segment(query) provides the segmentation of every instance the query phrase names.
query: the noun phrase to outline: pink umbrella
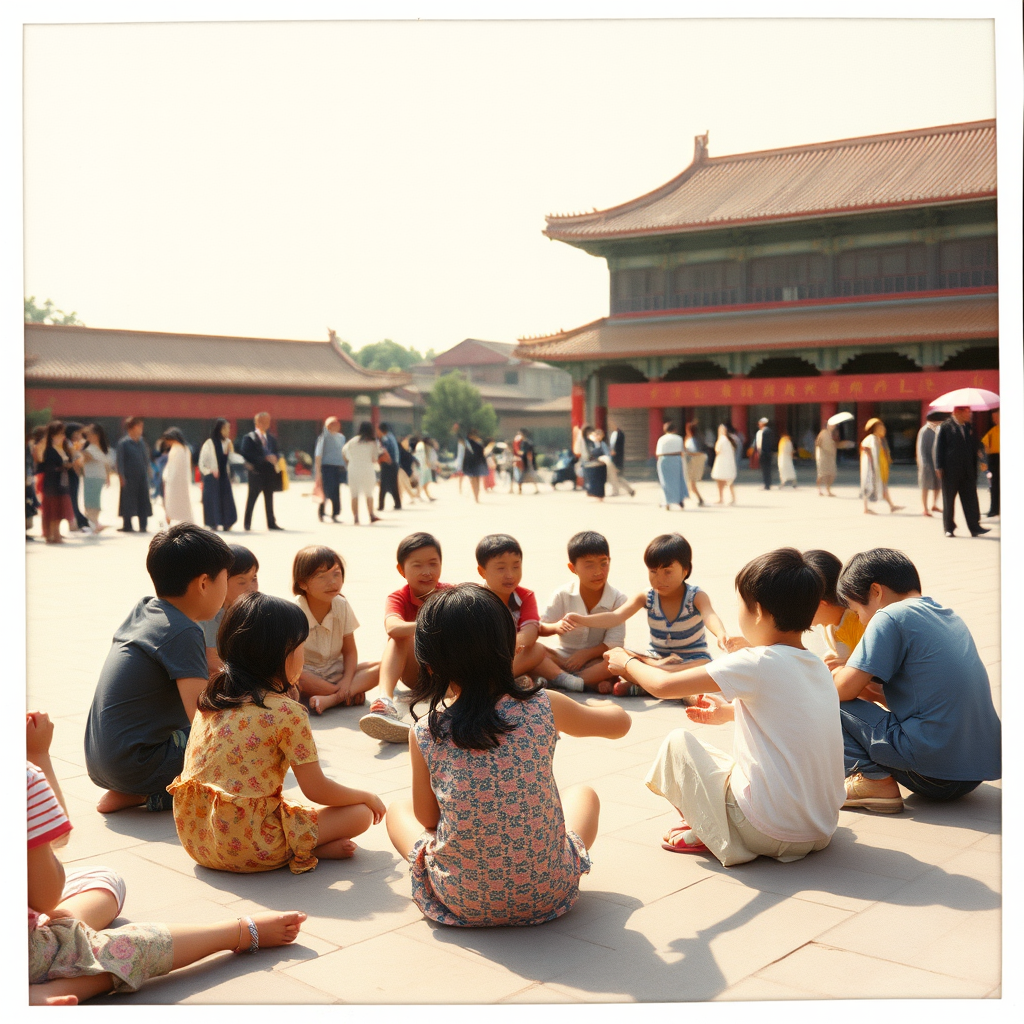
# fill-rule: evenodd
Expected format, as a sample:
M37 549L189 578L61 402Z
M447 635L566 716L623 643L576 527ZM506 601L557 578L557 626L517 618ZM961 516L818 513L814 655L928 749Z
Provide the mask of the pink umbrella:
M999 407L1000 399L998 394L984 389L972 387L967 387L954 390L940 396L929 404L929 408L936 411L946 411L950 412L957 407L969 406L972 411L987 411Z

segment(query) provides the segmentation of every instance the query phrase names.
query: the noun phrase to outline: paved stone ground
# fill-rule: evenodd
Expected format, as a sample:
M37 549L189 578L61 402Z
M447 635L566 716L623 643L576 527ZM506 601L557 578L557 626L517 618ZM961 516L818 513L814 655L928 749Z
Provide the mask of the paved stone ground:
M910 797L903 815L891 817L844 811L830 848L792 865L763 860L726 870L711 857L670 855L658 843L674 813L640 781L665 733L682 724L728 750L731 727L692 726L677 706L623 698L634 719L631 732L619 742L565 737L558 744L554 771L561 786L588 781L601 795L601 827L578 905L563 918L537 929L454 930L428 924L411 901L407 868L391 849L383 825L371 829L351 862L322 862L312 874L229 875L198 867L182 852L170 815L131 810L104 819L93 808L99 793L85 773L82 736L94 684L113 630L140 595L153 592L143 565L148 538L108 532L95 539L73 540L60 549L28 544L28 707L46 709L56 719L55 763L76 829L62 855L68 864L108 863L128 879L127 920L211 921L261 908L302 910L310 915L296 945L246 958L220 954L113 1003L526 1003L1000 996L1001 784L987 783L954 806L938 806ZM341 550L348 564L345 591L362 624L356 635L362 657L378 657L383 642L382 599L401 582L393 569L396 543L415 528L435 532L444 546L447 581L476 580L472 548L484 532L509 531L525 547L525 583L543 599L567 579L565 542L576 529L597 528L611 540L614 585L631 593L647 587L641 551L656 533L680 529L694 545L694 580L706 590L731 629L737 628L732 577L747 559L774 546L826 547L842 557L880 544L905 550L920 568L925 592L958 611L973 632L999 702L999 529L985 539L943 539L940 520L923 518L911 474L900 469L893 493L906 512L864 516L849 477L832 500L816 496L813 485L786 492L741 486L738 506L664 512L653 484L639 484L637 496L596 503L570 492L488 496L477 506L451 482L439 485L437 503L392 513L373 528L317 523L306 483L278 497L279 518L289 532L267 535L257 510L257 531L243 536L261 560L260 589L288 596L292 555L303 544L325 541ZM313 723L324 769L342 782L373 789L387 801L409 793L408 748L378 744L357 731L358 709L335 709ZM627 643L645 644L646 626L640 615L628 624ZM55 645L52 626L57 614L73 624Z

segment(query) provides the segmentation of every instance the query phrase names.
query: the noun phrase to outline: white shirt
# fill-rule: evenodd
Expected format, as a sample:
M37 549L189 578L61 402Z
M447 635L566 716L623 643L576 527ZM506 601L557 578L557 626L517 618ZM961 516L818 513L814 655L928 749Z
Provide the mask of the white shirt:
M305 664L314 670L327 667L341 661L344 637L354 632L359 625L355 615L344 596L339 594L332 601L331 607L322 622L318 622L310 610L305 595L297 596L297 603L306 615L309 626L309 635L305 643Z
M730 783L739 808L758 831L782 842L814 842L834 834L840 808L845 799L843 745L838 695L830 672L813 652L782 645L742 649L711 662L705 668L727 700L735 701L734 767Z
M571 612L583 615L604 613L614 611L627 601L627 595L606 583L598 604L588 610L579 592L579 581L575 578L572 583L555 591L550 597L548 606L542 617L544 623L555 623ZM623 646L625 638L625 622L607 629L592 627L579 627L557 638L559 646L566 650L581 650L605 644L610 648Z
M656 455L660 456L665 455L674 455L683 453L683 440L681 436L675 433L665 433L658 439L656 447Z

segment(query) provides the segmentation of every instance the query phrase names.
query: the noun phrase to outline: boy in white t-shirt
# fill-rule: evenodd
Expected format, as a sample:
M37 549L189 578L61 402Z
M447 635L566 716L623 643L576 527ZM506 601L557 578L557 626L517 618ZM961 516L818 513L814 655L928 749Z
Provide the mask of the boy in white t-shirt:
M837 825L839 810L845 799L843 745L838 701L828 668L800 643L818 608L825 585L820 573L795 548L782 548L751 560L736 577L740 629L750 645L702 666L671 673L647 665L620 648L605 653L610 669L631 678L659 698L704 694L697 706L686 708L689 719L705 725L736 721L732 756L701 742L694 733L681 728L668 735L647 777L647 788L667 798L684 819L664 837L663 847L677 853L710 852L728 867L765 855L787 863L828 845Z

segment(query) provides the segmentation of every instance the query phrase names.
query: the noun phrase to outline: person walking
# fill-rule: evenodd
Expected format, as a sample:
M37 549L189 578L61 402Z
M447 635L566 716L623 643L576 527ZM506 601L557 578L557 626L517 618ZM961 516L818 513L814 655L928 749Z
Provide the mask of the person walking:
M229 459L234 450L229 436L230 424L227 419L219 418L213 424L210 435L199 450L198 467L202 481L202 498L204 525L214 531L219 527L226 531L230 530L237 520L237 511L232 490Z
M429 492L430 485L434 479L431 439L427 436L417 437L414 453L415 458L418 464L418 472L421 494L430 502L437 500Z
M980 514L977 494L978 446L971 422L971 410L969 406L959 406L953 409L952 416L945 420L938 429L935 446L935 465L943 496L943 522L945 537L950 538L955 535L955 500L958 495L969 532L974 537L987 533L988 529L980 525Z
M584 487L587 495L600 501L604 500L607 477L607 467L601 457L610 455L603 440L603 432L598 428L583 427L583 467Z
M342 454L346 464L351 503L355 524L359 525L359 500L364 499L370 524L380 520L373 512L373 492L376 481L376 468L381 450L374 436L372 423L365 421L360 424L356 435L347 441L343 448Z
M683 468L684 450L683 438L675 431L674 423L666 420L663 424L663 433L656 444L657 471L664 498L663 507L669 509L672 504L678 504L681 510L684 506L684 499L688 494Z
M123 519L119 532L134 532L131 521L134 516L138 518L139 532L145 533L148 519L152 514L149 483L149 472L150 464L148 446L143 437L144 419L134 415L124 421L126 435L120 439L116 447L116 467L119 477L120 489L118 515Z
M84 509L94 533L98 533L105 528L99 521L102 488L109 485L115 461L114 452L110 449L103 426L95 422L85 428L86 446L82 451L83 465L83 501Z
M164 431L160 439L160 444L167 454L167 460L164 473L164 484L163 499L165 515L168 527L173 522L193 522L193 513L190 496L190 489L193 477L191 449L179 428L171 427Z
M483 442L480 434L475 428L471 428L467 433L465 441L465 450L463 464L463 475L469 479L475 503L479 503L480 480L488 474Z
M336 523L341 511L341 501L340 490L346 476L345 463L342 453L346 440L337 417L331 416L325 420L323 430L316 442L314 453L314 480L320 482L323 498L318 507L318 520L323 522L327 500L331 502L331 521Z
M885 440L886 429L883 422L877 418L870 418L864 426L864 436L860 444L860 464L861 492L865 514L876 514L868 505L880 497L888 503L891 514L901 510L903 506L897 505L892 501L888 488L889 469L891 462L888 446Z
M704 502L697 485L701 479L707 462L707 455L698 436L699 424L695 419L685 424L684 433L684 459L685 475L688 488L697 499L699 506L703 506Z
M728 487L730 494L730 504L735 504L735 496L734 483L737 473L736 453L738 449L738 440L731 435L726 424L720 424L715 445L715 459L711 472L711 478L716 481L719 493L718 504L724 504L725 487Z
M279 476L277 465L279 456L277 438L269 432L271 417L268 412L258 412L254 418L254 429L243 437L239 447L239 454L244 458L248 475L248 491L243 521L245 531L251 530L253 510L262 492L268 530L282 530L276 521L273 506L273 495L278 483Z
M770 425L767 417L761 417L758 422L758 430L755 436L754 446L758 454L762 477L765 490L770 490L772 478L772 465L776 457L778 446L778 437L775 431Z
M826 424L817 435L815 441L816 479L818 495L836 496L831 489L837 475L837 427ZM825 492L821 491L824 485Z
M999 408L991 412L993 425L987 433L983 436L982 441L986 454L986 459L990 476L990 506L986 516L995 517L1000 515L1000 470L999 441L1000 437L999 418Z
M918 431L916 442L916 456L919 487L921 491L923 510L923 515L930 517L932 511L941 512L942 510L938 503L941 487L934 463L934 449L938 428L947 415L942 412L933 411L928 413L926 421ZM929 498L931 494L931 509L929 509Z
M390 493L395 510L401 510L402 505L398 487L399 454L397 441L388 423L382 422L377 429L377 436L386 458L382 455L380 461L380 479L377 511L384 511L384 497Z
M787 433L783 433L779 440L777 457L780 477L780 489L790 484L794 489L798 486L794 463L794 446L791 436Z

